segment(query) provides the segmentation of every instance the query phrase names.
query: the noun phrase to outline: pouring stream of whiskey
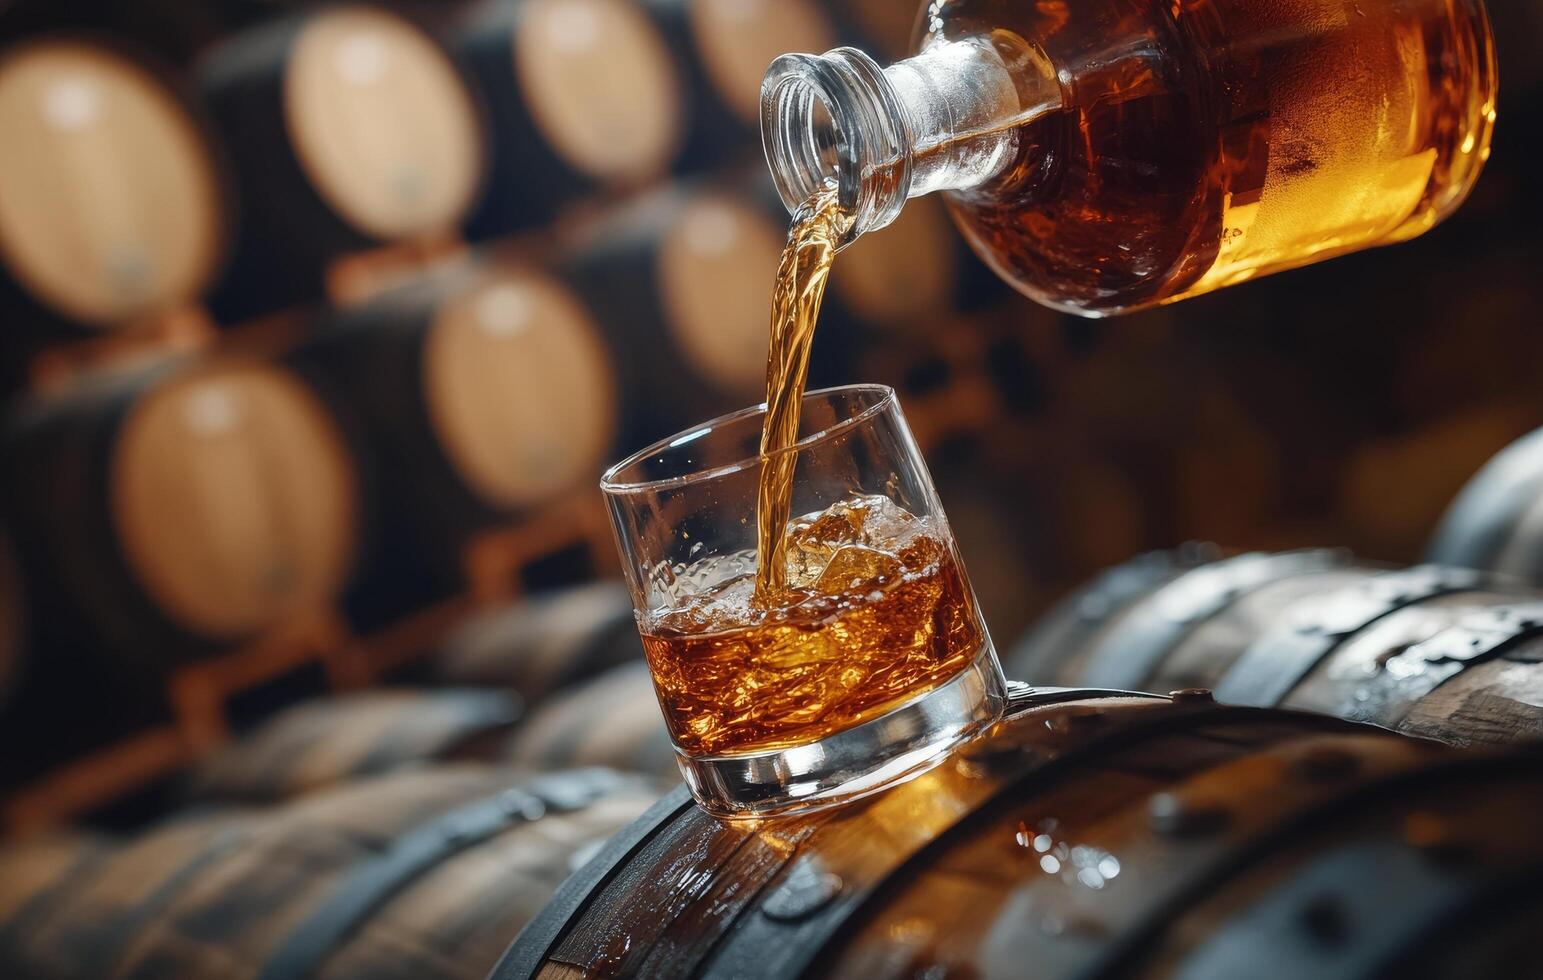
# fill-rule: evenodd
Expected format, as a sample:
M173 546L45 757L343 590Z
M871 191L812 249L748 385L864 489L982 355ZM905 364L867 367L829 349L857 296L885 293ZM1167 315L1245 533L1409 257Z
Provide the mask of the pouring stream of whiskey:
M853 216L839 206L835 187L826 187L809 198L796 213L774 282L766 390L766 411L760 447L762 459L758 493L758 560L754 597L759 604L768 605L786 590L786 529L790 516L796 453L784 452L797 442L812 339L832 263L838 249L852 225Z

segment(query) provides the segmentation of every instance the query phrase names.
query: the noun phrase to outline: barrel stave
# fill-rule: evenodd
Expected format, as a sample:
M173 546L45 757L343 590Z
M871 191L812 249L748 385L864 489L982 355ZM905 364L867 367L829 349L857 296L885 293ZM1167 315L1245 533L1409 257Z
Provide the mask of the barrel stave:
M1241 651L1256 637L1279 622L1297 602L1363 581L1376 569L1331 567L1320 569L1308 569L1246 592L1215 615L1201 623L1159 665L1155 673L1142 684L1143 689L1166 691L1190 688L1214 688Z
M1152 698L1117 698L1031 708L946 764L895 790L854 806L747 827L740 823L719 824L691 809L636 851L634 860L592 898L552 954L557 962L606 975L678 975L678 961L651 966L652 948L695 948L700 959L723 935L731 945L716 950L712 971L726 975L791 975L804 967L831 930L896 868L1020 778L1054 779L1077 771L1115 746L1136 744L1171 727L1185 728L1190 711L1204 711L1226 722L1229 714L1212 706L1155 711ZM776 880L813 842L818 844L818 867L807 873L841 880L836 895L809 915L718 917L682 924L681 902L691 901L714 907L717 888L732 896L755 891L758 904ZM1340 727L1335 721L1301 716L1294 723L1309 729ZM758 877L739 878L734 870L743 853ZM776 861L767 862L755 855L758 847L771 847ZM677 945L667 946L668 937L678 931ZM795 879L791 892L804 890Z
M1543 661L1537 644L1529 644L1527 648L1479 665L1445 682L1419 701L1398 722L1398 730L1412 736L1441 739L1459 745L1501 745L1543 740Z
M1494 766L1476 766L1433 773L1397 788L1377 806L1341 814L1336 820L1294 835L1243 875L1222 884L1184 910L1162 937L1135 957L1145 974L1205 978L1233 977L1254 972L1262 961L1272 964L1272 976L1314 978L1403 975L1429 952L1491 951L1505 957L1505 935L1494 938L1496 919L1504 930L1505 912L1492 903L1495 890L1514 892L1521 881L1531 882L1531 893L1512 896L1533 921L1537 920L1536 885L1542 876L1526 816L1543 802L1543 789L1535 775ZM1504 975L1499 963L1488 973L1433 969L1423 976Z
M404 689L388 689L348 694L307 702L285 710L201 764L191 778L190 795L195 799L272 803L356 778L427 764L434 760L491 750L491 741L509 730L519 717L519 700L502 691L473 689L420 691Z
M1516 594L1470 591L1437 597L1388 615L1355 634L1321 662L1281 701L1284 707L1325 712L1396 728L1412 707L1466 672L1471 666L1500 657L1519 642L1535 637L1543 627L1543 607L1533 603L1518 604ZM1523 711L1514 727L1521 731L1531 727L1525 720L1536 711ZM1454 727L1453 733L1466 740L1483 741L1483 737Z
M561 694L532 713L508 742L505 759L515 766L552 769L597 765L674 779L679 775L676 752L664 724L647 663L640 661L620 666Z
M1521 738L1535 730L1526 671L1486 672L1490 684L1503 680L1521 685L1515 695L1492 689L1466 713L1458 710L1462 687L1454 689L1445 723L1437 706L1422 711L1417 706L1490 659L1509 655L1525 635L1543 629L1543 613L1525 614L1538 595L1516 579L1462 568L1428 565L1399 569L1352 561L1341 551L1301 551L1273 555L1250 554L1196 566L1181 554L1155 559L1145 557L1112 570L1066 600L1012 651L1006 669L1069 684L1096 682L1156 690L1213 689L1220 701L1321 712L1397 728L1404 717L1419 713L1421 734L1461 745L1500 741L1507 731ZM1454 640L1457 619L1501 614L1502 609L1515 614L1508 625L1489 625ZM1444 643L1462 642L1460 651L1429 647L1445 629ZM1408 655L1402 647L1427 643Z
M1474 894L1503 894L1519 873L1535 877L1543 858L1519 817L1543 791L1543 759L1534 752L1478 756L1319 716L1221 707L1196 698L1037 704L1019 694L1013 717L947 763L899 787L839 809L772 821L719 823L680 803L656 808L521 937L494 976L779 976L1172 975L1170 967L1213 952L1208 937L1257 927L1253 913L1289 891L1290 875L1318 868L1387 867L1428 891L1397 896L1375 965L1404 961L1428 920L1417 899L1467 895L1444 879L1445 868L1472 866ZM1445 856L1497 820L1511 822L1496 845L1451 866ZM1336 883L1376 898L1378 887L1351 874ZM1304 921L1296 915L1289 935L1264 934L1264 942L1293 942ZM1364 976L1348 958L1327 975ZM1495 957L1515 953L1501 929ZM1438 874L1426 876L1418 862L1432 860Z
M366 923L330 958L319 976L323 979L353 977L380 980L414 980L424 977L482 980L523 924L532 918L571 871L571 857L588 844L603 839L640 813L637 798L605 799L582 811L565 815L561 822L541 821L449 858L434 873L411 884ZM431 931L422 928L425 921L434 923Z
M1104 572L1091 583L1062 600L1046 614L1015 645L1003 666L1010 675L1035 683L1073 683L1078 666L1097 643L1099 637L1126 607L1141 600L1152 590L1217 555L1216 549L1206 545L1169 552L1147 552Z
M237 812L211 812L174 818L121 847L107 847L72 866L50 891L17 911L0 930L0 963L9 960L19 975L67 978L108 977L120 946L163 909L166 903L196 875L221 858L247 834L247 817Z
M1354 753L1367 777L1401 772L1427 753L1422 747L1369 736L1308 736L1282 732L1277 744L1232 752L1226 760L1202 757L1184 771L1101 788L1104 769L1124 770L1120 753L1082 773L1067 785L1002 801L992 817L980 813L970 835L905 882L874 918L864 923L848 950L882 944L909 919L923 914L939 946L928 953L940 964L980 964L988 975L1007 968L1031 934L1035 969L1045 976L1098 975L1147 942L1185 902L1206 891L1244 853L1281 834L1283 818L1296 818L1333 800L1341 787L1292 778L1293 770L1318 750ZM925 913L933 880L942 876L992 882L989 903ZM830 961L828 976L857 975L845 954Z
M643 659L631 598L622 582L603 581L532 596L519 603L469 617L440 644L432 665L435 678L442 683L502 687L535 704L561 690L621 664Z
M475 766L445 766L433 770L371 779L270 811L217 811L180 818L121 844L71 849L46 842L36 851L0 852L3 877L36 883L57 868L59 882L4 905L12 914L0 927L0 959L11 975L59 980L185 976L287 977L303 973L332 978L396 976L453 980L483 976L505 945L572 868L573 858L642 812L657 794L651 781L594 769L536 776Z
M1202 625L1225 611L1241 597L1281 579L1328 570L1343 562L1344 554L1329 550L1306 550L1274 554L1253 552L1230 557L1196 568L1153 593L1146 601L1135 604L1115 623L1100 644L1089 651L1085 666L1079 669L1080 683L1127 689L1144 689L1175 647L1186 641Z

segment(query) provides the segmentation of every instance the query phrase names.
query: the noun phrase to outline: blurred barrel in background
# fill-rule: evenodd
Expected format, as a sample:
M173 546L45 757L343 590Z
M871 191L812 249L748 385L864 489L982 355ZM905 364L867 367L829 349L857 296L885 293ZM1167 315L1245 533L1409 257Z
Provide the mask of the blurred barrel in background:
M364 431L380 503L363 562L387 584L392 578L417 580L419 591L438 591L458 585L460 547L471 530L550 502L579 485L592 486L612 448L617 412L616 375L595 319L566 286L534 267L493 262L449 270L330 317L293 356L292 361L331 398L350 407Z
M229 271L211 301L215 312L223 321L236 321L324 295L326 262L343 254L383 244L411 244L458 238L458 228L482 188L485 159L483 124L473 97L449 58L430 37L409 22L381 8L360 5L309 9L236 35L208 53L199 67L198 82L235 167L241 202L238 242Z
M15 416L5 441L8 519L35 603L46 610L33 624L73 635L83 626L93 643L112 650L138 671L154 672L196 651L246 640L301 612L324 606L339 592L352 562L360 496L353 461L342 432L324 406L296 376L279 366L245 361L176 362L116 376L105 376L56 395L37 397Z
M19 843L0 844L0 866L5 872L0 878L0 924L0 949L11 945L8 937L25 928L27 917L43 914L53 890L57 885L102 860L114 844L104 835L81 830L69 830L48 834ZM6 961L8 955L0 952L0 964Z
M32 896L2 904L16 910L0 927L0 961L8 976L47 976L55 980L220 975L345 978L480 978L568 873L575 853L635 818L658 794L647 781L594 769L531 777L476 767L454 766L366 781L276 809L186 817L104 850L79 846L89 859L69 861L67 848L53 847L58 878L41 883ZM11 866L49 865L24 846L0 854L0 881L12 881Z
M775 274L785 231L750 199L715 187L692 186L666 189L611 212L582 230L560 264L563 276L585 301L617 354L625 409L622 443L631 448L763 397L769 308L769 286Z
M551 221L567 203L598 189L631 189L661 178L680 155L687 122L683 82L659 31L637 6L627 0L490 0L474 6L453 32L453 45L460 62L477 82L488 108L491 164L485 195L466 221L468 237L482 240Z
M108 330L127 327L196 304L221 265L229 222L224 191L205 130L160 71L103 42L56 36L21 43L0 54L0 239L0 300L7 308L5 334Z
M564 691L537 708L519 728L509 742L505 761L517 767L552 771L581 766L599 766L647 774L669 779L679 778L676 754L664 722L646 661L638 660L617 667L585 683Z
M943 327L942 321L959 313L972 313L1009 297L1011 291L976 256L954 228L944 205L932 196L910 200L895 222L878 231L865 234L843 251L831 274L830 287L847 313L884 335L894 332L922 333ZM874 339L881 344L886 336Z
M1301 977L1442 976L1525 972L1535 960L1530 933L1543 921L1543 852L1532 816L1543 800L1543 768L1536 750L1486 758L1310 715L1074 691L1016 700L1009 719L935 770L859 802L780 822L719 822L678 791L606 846L527 928L493 974L493 980L591 975L724 977L1125 976L1236 977L1259 973Z
M1543 596L1513 581L1490 578L1466 569L1423 566L1403 570L1352 564L1342 552L1308 551L1277 554L1252 553L1196 565L1193 554L1141 559L1098 580L1070 598L1006 658L1007 674L1040 683L1164 690L1211 688L1225 702L1322 712L1458 744L1504 743L1543 737Z
M759 127L760 85L767 64L786 52L824 52L838 44L837 29L822 5L814 0L640 0L641 5L654 19L670 47L672 60L685 72L689 125L683 162L692 169L734 161L743 154L756 152Z
M1427 557L1434 562L1506 573L1535 583L1543 582L1543 429L1521 438L1500 452L1470 480L1447 511L1429 543Z
M275 803L361 777L377 775L445 760L491 758L500 740L521 716L519 699L503 691L470 689L442 690L382 689L344 694L305 702L279 712L202 763L190 778L189 793L193 800L249 804Z
M159 910L159 895L173 893L182 880L238 841L247 829L247 814L236 810L215 810L172 817L129 843L84 832L16 843L0 849L0 881L4 882L0 906L6 914L0 925L0 966L7 975L32 978L93 974L107 977L118 946L131 939L136 923L134 909Z
M432 656L429 672L438 683L499 688L516 693L527 705L536 705L560 691L624 663L643 658L630 593L620 582L602 581L536 595L515 604L472 615L443 639Z
M611 343L623 372L623 445L631 449L764 398L770 295L787 229L786 213L758 185L735 173L725 180L681 183L637 199L575 227L559 262L561 274L587 303ZM850 381L856 321L832 289L828 294L811 361L809 387Z
M1222 613L1237 604L1233 619L1253 611L1264 600L1257 595L1246 606L1238 602L1248 589L1270 598L1273 593L1263 589L1276 581L1286 582L1284 600L1264 607L1264 617L1276 614L1284 604L1326 585L1339 584L1356 574L1345 553L1325 548L1273 555L1249 554L1223 561L1220 550L1211 545L1190 545L1175 551L1143 554L1111 569L1074 592L1044 616L1016 646L1005 662L1010 675L1037 683L1058 683L1060 679L1095 674L1106 678L1106 686L1141 690L1144 684L1156 681L1170 649L1155 643L1127 653L1136 646L1119 628L1145 602L1159 612L1154 621L1169 624L1174 639L1185 639L1211 615ZM1161 605L1150 600L1177 582L1171 598ZM1188 682L1175 687L1208 687L1192 674L1184 675ZM1192 579L1184 580L1193 571L1203 572Z

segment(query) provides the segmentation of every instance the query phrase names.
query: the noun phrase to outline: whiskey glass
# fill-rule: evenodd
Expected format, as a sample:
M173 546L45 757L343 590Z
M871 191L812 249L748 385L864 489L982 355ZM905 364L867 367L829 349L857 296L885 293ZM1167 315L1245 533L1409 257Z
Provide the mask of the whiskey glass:
M786 543L787 587L773 595L757 595L757 494L764 458L759 451L765 404L733 413L661 441L609 468L601 481L654 683L684 778L700 806L722 817L750 817L816 808L870 793L931 768L961 742L1000 717L1006 701L1003 674L928 472L893 391L881 385L854 385L805 393L796 445Z

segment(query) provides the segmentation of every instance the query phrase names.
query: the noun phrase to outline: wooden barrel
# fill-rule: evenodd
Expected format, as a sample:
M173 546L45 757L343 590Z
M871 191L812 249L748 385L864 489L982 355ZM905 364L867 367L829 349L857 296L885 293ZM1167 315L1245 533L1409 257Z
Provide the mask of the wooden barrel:
M1459 744L1507 742L1543 738L1543 597L1518 583L1439 565L1392 569L1353 563L1341 552L1305 551L1274 554L1252 553L1195 565L1195 555L1144 557L1095 581L1068 600L1005 658L1007 674L1037 683L1114 685L1134 689L1212 688L1224 702L1322 712Z
M864 235L840 253L831 275L830 286L849 315L883 333L898 331L917 333L943 328L943 322L951 314L976 311L1002 301L1011 290L977 258L953 226L943 204L933 196L909 200L892 225Z
M506 760L517 767L546 770L586 766L600 766L678 780L677 756L663 720L647 664L641 660L619 666L583 684L558 694L533 712L507 743Z
M114 650L139 670L160 667L199 651L250 639L299 613L324 607L341 589L353 557L358 492L352 460L342 433L322 402L288 370L270 363L231 361L173 361L131 374L96 377L66 392L33 400L14 417L7 433L5 479L9 523L37 612L30 620L35 632L66 635Z
M1428 545L1427 558L1433 562L1506 573L1537 583L1543 582L1543 448L1543 430L1538 430L1512 443L1485 465L1466 485L1447 510Z
M35 908L47 902L47 896L57 884L102 859L113 845L106 836L82 831L64 831L0 846L0 866L5 872L0 878L0 923L8 924L0 935L10 934L25 908Z
M401 17L374 6L348 5L301 12L238 34L208 53L199 66L198 82L235 167L241 202L241 222L231 268L212 300L221 320L236 321L323 294L325 263L341 254L383 244L452 238L477 197L483 178L485 148L478 106L450 59L429 36Z
M1430 952L1443 959L1488 955L1496 976L1532 968L1536 955L1512 930L1543 922L1543 854L1531 813L1543 800L1543 761L1534 750L1499 756L1473 755L1320 716L1082 691L1015 697L1009 719L928 774L849 806L778 820L719 823L693 805L682 787L608 844L529 925L491 976L497 980L533 977L1158 977L1358 977L1395 975Z
M116 947L129 939L192 874L202 870L249 832L248 814L232 811L206 811L179 815L131 841L121 842L90 835L50 838L13 845L0 853L0 880L18 880L15 900L5 903L7 915L0 924L0 968L6 975L50 980L74 976L106 977Z
M120 328L195 304L213 279L223 256L228 217L224 192L204 128L160 71L103 43L59 36L22 42L0 55L0 200L0 299L8 309L4 333L72 327L84 331Z
M689 127L684 158L687 166L697 167L734 160L748 153L758 156L756 138L759 129L760 83L766 67L779 55L789 52L825 52L838 44L837 29L819 0L640 0L644 9L654 18L686 80Z
M466 222L468 237L484 239L545 223L576 198L601 189L616 190L638 187L662 177L680 154L686 130L683 83L659 30L635 4L620 0L489 0L472 8L453 33L451 42L461 64L477 82L488 107L491 160L487 191Z
M371 539L377 550L363 559L372 566L405 565L408 574L427 577L442 569L458 569L459 549L468 531L549 502L577 487L591 488L611 453L616 421L616 384L608 350L594 318L566 286L533 267L494 263L458 269L422 280L325 320L291 360L329 397L348 405L361 422L361 437L369 448L381 507Z
M623 445L635 447L723 413L763 400L772 287L788 226L785 215L771 209L764 198L738 184L693 183L674 186L619 207L577 230L559 262L561 274L584 299L610 341L622 371L624 415ZM829 291L811 362L811 388L841 374L842 352L851 342L840 327L839 301Z
M443 640L432 659L431 673L438 682L456 685L502 688L517 693L526 704L534 706L557 693L618 665L643 659L630 593L621 582L604 581L538 594L514 604L470 617Z
M426 690L381 689L321 698L285 709L199 765L189 781L192 799L256 804L278 802L350 780L449 760L489 758L520 715L520 701L509 693L493 690L465 689Z
M594 769L532 777L474 767L450 767L365 781L277 809L210 818L186 818L129 840L96 861L74 866L0 928L0 960L7 976L86 980L178 977L339 978L479 980L571 869L573 858L637 816L658 794L646 780Z

